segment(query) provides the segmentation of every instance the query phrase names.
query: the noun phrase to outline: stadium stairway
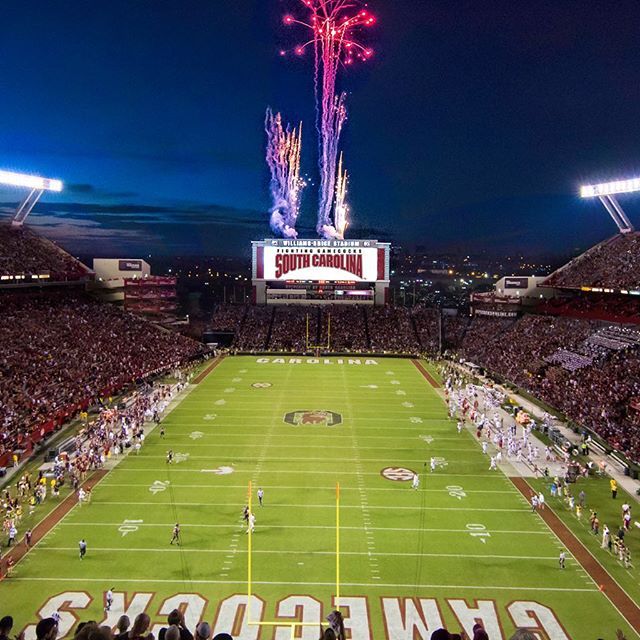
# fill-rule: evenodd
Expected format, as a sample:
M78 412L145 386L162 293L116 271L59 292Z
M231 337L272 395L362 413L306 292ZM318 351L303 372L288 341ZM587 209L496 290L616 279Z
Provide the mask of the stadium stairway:
M411 314L410 319L413 330L415 338L420 348L424 353L425 349L425 348L423 344L416 324L415 317Z
M275 306L273 307L269 322L269 326L266 337L265 342L262 349L267 349L270 343L274 323L276 308Z
M371 342L368 321L368 316L366 312L366 307L363 306L360 310L362 312L365 330L365 334L367 346L368 349L371 350Z

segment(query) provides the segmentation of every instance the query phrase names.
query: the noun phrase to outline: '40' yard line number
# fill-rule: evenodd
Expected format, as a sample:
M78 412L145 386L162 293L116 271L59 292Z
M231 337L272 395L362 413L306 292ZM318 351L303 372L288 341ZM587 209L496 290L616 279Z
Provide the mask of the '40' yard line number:
M464 499L467 495L463 488L457 485L447 485L446 489L449 493L449 495L459 500Z
M472 537L479 538L481 542L486 544L486 538L490 537L491 534L487 531L485 525L476 523L466 524L466 528L469 532Z

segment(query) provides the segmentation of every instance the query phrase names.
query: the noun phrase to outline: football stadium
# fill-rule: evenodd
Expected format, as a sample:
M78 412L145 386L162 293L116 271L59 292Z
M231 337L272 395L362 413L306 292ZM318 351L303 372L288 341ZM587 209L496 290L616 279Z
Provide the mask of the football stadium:
M73 162L61 162L61 178L20 171L3 150L0 169L0 504L3 529L0 550L0 640L431 640L629 640L640 636L640 239L632 220L640 179L632 177L568 188L573 209L590 206L609 226L609 232L537 276L506 264L491 277L464 259L459 268L429 257L430 271L414 266L418 254L362 231L347 202L352 189L340 138L353 97L340 88L348 69L373 57L366 37L379 20L365 4L336 0L292 1L282 24L305 33L309 42L279 51L278 58L310 56L315 81L316 131L319 167L313 180L303 173L302 124L290 126L269 108L264 122L271 206L256 237L243 222L246 265L224 286L194 308L189 269L152 267L153 233L134 252L98 249L109 229L78 258L73 212L86 211L85 228L98 228L90 212L111 216L124 215L116 196L73 181ZM436 276L459 282L455 301L417 296L428 273L437 294ZM203 226L223 238L228 222L205 218ZM317 187L318 203L303 204L302 191ZM482 285L470 290L464 279L473 267ZM89 199L70 208L65 194ZM318 219L305 227L308 208Z

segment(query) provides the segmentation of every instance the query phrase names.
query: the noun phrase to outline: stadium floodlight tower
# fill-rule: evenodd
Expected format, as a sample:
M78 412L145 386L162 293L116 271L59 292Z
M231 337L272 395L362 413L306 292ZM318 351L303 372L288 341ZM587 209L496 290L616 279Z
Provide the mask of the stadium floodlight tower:
M582 186L580 192L582 198L598 197L618 227L621 233L628 233L634 231L634 228L624 211L615 197L616 194L634 193L640 191L640 177L636 177L629 179L591 185Z
M21 226L31 212L38 201L45 191L51 191L58 192L62 191L63 185L62 181L55 179L50 179L32 175L0 170L0 185L5 185L30 189L25 198L21 201L16 210L12 222L12 226Z

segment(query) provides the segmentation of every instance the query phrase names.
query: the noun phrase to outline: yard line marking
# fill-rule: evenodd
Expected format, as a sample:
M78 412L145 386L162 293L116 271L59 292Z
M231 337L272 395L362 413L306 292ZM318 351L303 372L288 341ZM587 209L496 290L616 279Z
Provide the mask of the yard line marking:
M366 506L367 509L388 510L400 510L419 511L423 510L444 511L460 511L469 512L478 511L526 513L526 510L519 508L480 508L446 507L397 506L373 505L375 506ZM106 505L129 506L144 506L155 507L164 505L167 506L173 504L170 502L134 502L97 500L93 499L91 503ZM318 508L335 509L335 505L321 504L286 504L270 503L270 508ZM188 502L181 502L179 506L200 506L223 507L233 506L234 503L220 503L206 502L202 503ZM362 505L341 505L341 509L361 509Z
M419 438L420 432L424 430L424 427L411 429L416 434L411 436L384 435L374 436L358 435L359 439L365 440L374 439L391 440L396 443L400 441L408 441L415 443ZM317 438L321 441L320 444L326 441L327 436L305 432L296 433L289 433L285 435L274 434L273 439L279 439L289 443L298 436L306 442L310 439ZM248 438L253 438L263 433L263 426L261 430L245 433L237 431L230 432L214 431L207 433L202 437L220 437L231 438L235 437ZM460 437L439 435L441 433L446 434L452 432L448 429L441 431L436 431L429 427L430 434L436 433L437 437L433 440L442 441L460 441ZM177 431L172 425L171 432L166 435L164 441L171 440L173 435L182 436L189 436L192 432L192 427L187 431ZM163 441L157 442L151 441L145 443L145 446L159 446ZM344 439L348 438L344 433L336 432L332 432L332 437L340 436ZM382 430L382 427L374 429L378 431ZM194 443L184 443L190 446ZM237 446L244 446L244 442ZM296 445L291 445L292 449Z
M309 449L317 451L320 445L307 446L309 445L291 445L269 444L261 447L257 445L243 444L239 445L214 443L210 444L192 443L184 443L185 447L193 448L191 447L209 448L218 451L223 448L239 447L243 450L250 449L276 449L280 450L285 449ZM381 446L377 447L360 447L359 450L380 450L390 452L407 452L408 447L388 447ZM166 442L167 438L165 436L165 440L157 443L145 443L145 449L157 448L166 450ZM466 448L460 447L446 448L438 447L438 451L453 451L476 452L476 448ZM341 447L342 452L343 451L355 448L352 446L346 445ZM412 442L420 443L419 438L411 438ZM160 457L164 459L166 455L158 456L151 456L147 455L146 458L156 457ZM224 437L223 434L214 433L213 435ZM369 458L363 458L365 462ZM268 459L277 459L271 457Z
M551 592L569 592L600 593L595 587L589 588L536 587L493 585L422 584L418 585L414 583L405 584L401 583L393 583L375 584L363 582L344 582L342 586L353 587L359 587L428 589L497 590L516 591ZM173 584L184 584L184 579L160 579L120 578L116 577L100 578L32 577L12 577L12 582L64 582L81 583L85 582L104 583L114 582L118 583ZM295 582L261 581L253 580L252 584L271 586L296 586L329 587L335 586L335 582ZM231 584L246 585L246 580L235 580L229 581L192 579L188 582L195 584Z
M328 460L327 456L311 457L276 457L270 456L267 462L325 462ZM218 454L213 456L190 455L188 460L204 460L208 461L220 459L225 459L232 455L234 460L243 460L252 461L256 459L256 456L241 456L230 454ZM329 459L333 462L344 462L357 463L359 459L362 462L372 462L388 464L390 457L378 458L343 458L331 456ZM147 460L160 459L165 460L167 455L139 455L134 458L143 463ZM424 457L414 458L399 456L404 463L424 463ZM465 460L458 460L447 457L447 462L469 462ZM257 462L260 463L260 458Z
M227 491L229 489L242 489L246 490L247 486L243 484L239 485L230 485L226 484L222 485L200 484L180 484L172 483L173 488L204 488ZM102 482L100 487L149 487L149 483L122 483ZM279 485L270 485L264 484L263 488L273 489L277 490L286 489L302 490L309 491L309 486ZM466 493L508 494L514 492L508 488L504 490L497 490L465 489ZM368 487L367 492L394 491L404 491L399 487ZM445 492L445 487L438 489L431 489L425 488L419 490L427 492L440 493ZM325 491L335 490L335 486L314 486L315 489ZM341 487L341 492L346 491L363 491L358 487ZM523 504L526 504L530 508L529 502L523 500ZM435 475L432 479L438 479Z
M489 558L497 560L557 560L559 556L517 556L494 554L435 553L388 552L387 551L374 552L375 557L400 557L415 558L419 557L432 558ZM176 553L173 549L165 547L149 547L145 548L137 547L92 547L90 552L118 553L122 552L137 553ZM336 551L310 551L305 549L288 550L287 553L302 555L309 555L334 556ZM180 547L181 553L226 553L227 549L191 549ZM340 555L351 556L372 556L372 551L341 551ZM283 551L257 550L252 550L251 553L282 556ZM48 547L46 551L78 551L78 547ZM242 549L236 553L247 554L246 549ZM567 559L571 559L570 555Z
M291 469L275 469L272 473L301 475L306 473L317 474L330 475L334 477L338 475L358 475L358 471L325 471L317 470L307 471L304 469L295 470ZM444 473L436 472L429 477L443 477L496 478L496 474L486 473ZM162 467L123 468L117 470L120 472L128 472L138 474L142 472L159 472L166 469L166 466ZM171 473L187 473L194 474L195 468L173 468ZM252 474L253 470L240 470L236 469L234 474ZM363 472L362 475L380 477L380 472ZM328 458L326 457L318 459L327 462ZM287 457L286 461L290 462L293 460ZM139 460L145 460L141 457L138 457ZM422 458L418 461L423 462ZM388 462L387 458L384 462Z
M422 528L394 527L372 527L372 531L420 531L435 532L464 533L468 535L469 529ZM335 530L335 526L317 525L265 525L264 529L326 529ZM91 522L60 522L58 526L72 527L77 526L95 526L99 527L112 526L119 527L123 522L101 522L93 521ZM238 524L204 524L182 523L182 527L237 529ZM517 534L547 536L547 532L542 531L522 530L501 530L491 529L491 533ZM170 523L141 523L136 526L143 527L158 527L169 528L174 525ZM363 527L349 526L341 526L341 529L361 531Z

